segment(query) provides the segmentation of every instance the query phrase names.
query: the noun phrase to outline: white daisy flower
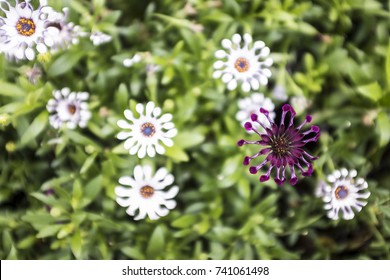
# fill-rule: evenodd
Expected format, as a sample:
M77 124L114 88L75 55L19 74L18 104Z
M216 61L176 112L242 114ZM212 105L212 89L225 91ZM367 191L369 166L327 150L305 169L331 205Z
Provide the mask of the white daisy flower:
M215 55L219 60L214 63L214 68L216 69L213 74L213 78L218 78L222 77L222 81L227 84L227 87L230 91L236 89L238 82L242 83L241 87L244 92L248 92L252 89L258 91L260 84L264 85L268 84L268 80L271 76L271 72L267 67L271 66L273 62L272 58L267 58L270 53L270 49L266 47L264 42L260 41L255 41L252 45L252 37L248 34L243 34L244 44L241 48L241 43L242 37L238 34L234 34L232 40L226 39L222 40L222 47L229 51L221 50L216 51ZM249 48L251 44L253 48Z
M129 68L130 67L134 64L135 64L141 61L141 56L139 54L135 54L132 58L127 58L123 60L123 64L124 66Z
M134 169L134 178L128 176L120 177L119 182L120 186L115 187L115 194L117 195L116 202L123 207L127 207L126 213L131 216L135 216L134 219L137 220L144 219L148 215L151 220L156 220L163 216L167 216L168 212L176 207L176 203L173 199L177 194L179 190L178 186L173 186L167 191L163 190L174 182L174 176L168 173L167 168L160 168L152 177L152 168L149 166L143 166L137 165ZM121 185L130 186L130 189ZM138 214L136 215L137 210L138 210Z
M343 169L334 171L332 174L327 177L327 181L332 185L327 185L324 190L323 200L325 203L325 208L328 212L327 216L331 219L338 220L340 209L342 213L342 218L348 220L352 219L355 215L352 209L353 207L358 213L367 204L366 199L370 196L370 192L365 191L368 187L367 182L361 178L354 179L357 175L357 170L348 170L344 168Z
M109 35L99 31L95 32L90 35L90 40L92 41L93 45L98 46L102 44L110 42L112 39L113 38Z
M269 123L265 115L259 113L259 108L265 109L269 112L269 116L273 121L275 117L275 111L274 113L275 106L270 98L264 97L264 94L260 93L253 93L251 96L238 100L238 104L239 110L236 115L236 119L240 122L243 127L246 122L251 122L251 114L258 114L258 120L265 125L268 126ZM253 126L258 130L262 131L263 129L259 123L253 121ZM246 131L249 133L253 133L253 131Z
M78 44L79 38L86 35L80 31L80 26L76 25L71 22L67 22L68 13L69 9L68 8L64 8L62 13L53 11L47 22L45 26L47 30L47 36L50 36L53 41L53 45L51 48L52 51L56 51L60 49L65 49L69 47L73 44Z
M52 114L49 118L50 123L55 129L59 129L64 123L68 129L74 129L78 126L83 128L86 127L87 123L91 116L91 114L88 109L88 105L85 101L89 98L89 94L86 92L71 92L69 88L64 88L61 90L55 90L53 93L54 99L49 99L47 106L47 110Z
M52 10L51 8L45 5L45 1L43 1L38 9L34 10L31 4L27 1L19 3L21 1L16 0L15 7L8 3L8 1L0 0L0 8L4 15L0 17L0 52L4 52L8 58L14 58L17 60L25 59L32 60L35 58L35 50L41 53L45 53L48 47L52 46L53 42L51 38L45 36L46 30L45 24Z
M170 139L177 134L177 130L174 127L174 123L171 123L172 115L168 113L159 117L161 113L161 109L155 106L154 102L147 102L146 107L142 104L136 104L136 110L140 115L138 119L134 117L133 113L129 110L124 111L125 118L131 122L131 123L125 120L119 120L117 123L119 127L126 130L130 130L129 132L125 131L120 132L116 137L121 140L126 140L124 143L124 148L129 150L129 154L133 155L137 154L139 158L144 158L147 152L149 157L154 157L156 153L161 154L165 154L165 148L158 142L160 141L165 145L169 147L173 146L173 141Z

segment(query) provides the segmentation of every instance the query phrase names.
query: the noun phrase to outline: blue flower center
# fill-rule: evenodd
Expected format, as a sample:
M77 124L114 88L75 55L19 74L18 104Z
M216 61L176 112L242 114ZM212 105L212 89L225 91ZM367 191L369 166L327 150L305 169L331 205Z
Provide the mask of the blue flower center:
M348 196L349 192L347 187L343 186L338 186L335 191L335 193L336 199L340 200L344 199Z
M239 58L235 61L235 65L234 65L237 71L241 73L244 72L248 71L249 69L249 61L245 58L241 57Z
M155 126L151 123L147 122L149 123L144 123L141 127L141 133L146 137L152 137L155 133Z

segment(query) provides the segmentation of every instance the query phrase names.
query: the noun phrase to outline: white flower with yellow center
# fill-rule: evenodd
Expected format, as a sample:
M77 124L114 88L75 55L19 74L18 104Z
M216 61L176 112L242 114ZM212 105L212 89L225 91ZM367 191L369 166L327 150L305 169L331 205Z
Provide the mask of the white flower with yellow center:
M49 37L45 36L46 27L45 26L47 19L50 16L51 8L45 5L47 1L41 1L41 6L35 11L29 1L20 2L16 0L15 7L8 3L8 1L0 0L0 8L3 13L0 17L0 51L6 54L10 58L15 58L19 60L23 59L34 60L36 51L43 53L47 52L47 47L53 46L53 40Z
M327 216L331 219L338 220L340 209L342 213L342 218L348 220L352 219L355 215L352 208L353 208L359 213L367 203L365 200L370 196L370 192L366 191L368 184L364 179L360 178L354 179L357 175L357 170L348 170L344 168L343 169L334 171L332 174L327 177L327 181L332 185L326 185L323 191L323 200L325 203L325 208L328 212Z
M264 42L260 41L256 41L252 44L253 38L248 34L243 35L244 43L242 47L241 46L242 37L238 34L234 34L232 40L226 39L222 40L222 47L228 51L218 50L215 54L216 58L221 59L214 63L215 70L213 74L213 78L222 78L222 81L227 84L228 90L233 90L237 88L238 82L241 82L241 87L244 92L248 92L252 89L257 91L261 85L266 85L271 76L271 72L268 68L273 64L273 60L268 57L270 53L270 49L266 47Z
M239 110L236 115L236 118L241 124L243 127L246 122L251 121L252 114L257 114L258 116L257 120L265 125L268 125L268 121L265 115L259 113L259 108L265 109L269 112L269 116L273 121L275 117L275 111L274 113L275 106L271 99L264 97L264 94L260 93L253 93L251 96L238 100L238 104ZM255 128L261 131L264 131L260 124L258 122L254 122L253 125ZM249 133L253 133L253 131L246 131Z
M165 188L171 185L174 181L174 176L168 173L166 168L159 168L153 177L152 174L152 168L149 166L143 166L137 165L134 169L134 177L126 176L120 178L119 181L120 186L115 187L115 194L117 195L116 202L121 206L127 208L126 213L131 216L135 216L134 219L137 220L144 219L148 215L151 220L156 220L168 214L170 210L174 209L176 206L176 201L172 199L177 195L179 188L176 186L172 186L168 191L164 191Z
M89 95L87 92L71 92L69 88L64 88L61 90L56 90L53 92L54 98L48 101L47 108L51 115L49 119L50 124L56 129L59 129L64 123L68 129L74 129L78 126L82 128L86 127L87 123L91 116L86 100L88 99Z
M171 123L172 115L168 113L161 116L161 109L152 102L148 102L145 107L143 104L136 104L136 110L139 114L139 118L135 118L133 114L130 110L125 110L124 114L127 120L119 120L117 123L119 127L125 130L131 130L129 131L122 131L116 137L121 140L125 140L124 144L124 148L128 150L131 155L137 154L139 158L144 158L147 152L149 157L154 157L156 153L161 154L165 154L165 148L159 143L160 141L165 145L169 147L173 146L173 142L171 138L177 134L177 131L174 127L174 123Z

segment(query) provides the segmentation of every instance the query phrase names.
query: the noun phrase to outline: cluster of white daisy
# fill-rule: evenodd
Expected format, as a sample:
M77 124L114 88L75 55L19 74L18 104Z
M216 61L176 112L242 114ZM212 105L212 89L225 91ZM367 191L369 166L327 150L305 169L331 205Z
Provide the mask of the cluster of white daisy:
M43 54L49 51L54 52L60 49L68 48L70 45L78 43L80 37L85 37L87 33L81 31L79 26L67 21L68 13L67 7L62 12L58 12L48 5L46 0L39 0L40 6L35 10L29 0L23 1L15 0L15 4L11 5L8 1L0 0L0 53L4 53L7 58L11 60L34 60L37 53ZM90 38L94 45L98 45L110 41L111 37L103 33L99 32L92 34Z

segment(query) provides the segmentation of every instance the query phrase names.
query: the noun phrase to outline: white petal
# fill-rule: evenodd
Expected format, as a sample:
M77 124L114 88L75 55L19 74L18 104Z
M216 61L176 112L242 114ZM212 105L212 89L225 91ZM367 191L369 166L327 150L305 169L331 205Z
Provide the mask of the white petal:
M241 41L241 37L240 35L236 33L236 34L233 35L232 40L237 46L239 46Z
M165 149L162 145L158 144L156 144L155 147L156 152L159 154L161 154L161 155L165 153Z
M132 121L133 119L134 121L134 117L133 114L130 110L126 109L124 112L124 114L127 119Z
M262 49L265 45L266 44L262 41L256 41L253 46L253 49Z
M224 67L225 63L226 62L220 61L216 61L213 65L213 66L215 69L219 69L223 67Z
M223 72L218 70L219 71L214 71L213 75L211 76L215 79L217 79L221 77Z
M223 39L221 43L221 44L224 48L229 49L232 47L232 42L228 39Z
M155 220L159 219L159 217L153 209L148 209L147 214L148 212L148 215L151 220Z
M173 116L171 115L173 114L167 113L165 114L160 117L158 121L161 123L165 123L171 121Z
M41 43L37 44L37 48L36 46L38 52L42 54L42 53L46 53L47 52L47 48L46 45L45 45Z
M143 144L138 151L137 156L142 159L143 158L146 156L146 146L147 145Z
M136 165L138 166L135 166L134 170L134 174L133 174L136 181L138 183L144 179L143 169L141 165Z
M243 37L246 44L250 44L253 40L251 35L247 33L243 35Z
M176 201L172 200L168 200L166 201L165 201L164 205L169 209L171 210L175 208L177 204Z
M25 53L27 59L31 61L32 60L35 58L35 54L33 50L31 49L33 48L26 48Z
M140 103L139 102L136 106L136 111L141 115L143 115L144 111L144 105Z
M155 108L155 106L154 102L151 101L147 103L146 108L146 116L151 116L152 113L154 108Z
M225 73L222 77L222 81L225 83L227 83L232 80L233 76L231 73Z
M162 135L164 135L164 137L166 137L171 138L177 135L177 129L171 129Z
M125 188L121 186L116 186L118 187L115 187L114 191L117 196L122 197L128 197L129 195L129 189ZM129 177L121 177L119 181L121 185L122 184L124 184L120 182L126 182L128 178Z
M260 82L259 84L258 80L254 79L251 79L250 84L251 82L251 86L253 90L258 90L260 86Z
M237 87L237 81L236 79L232 79L227 85L227 88L230 90L235 90Z
M169 147L172 147L174 143L173 142L170 138L166 138L164 137L160 139L164 144L165 145Z
M219 59L222 59L226 57L227 55L227 53L223 50L219 50L215 52L215 57Z
M145 180L149 180L152 179L152 169L150 165L146 165L142 167L143 169L143 173L145 177Z
M118 120L117 123L118 126L123 129L132 129L133 127L134 126L130 124L126 121L122 119L120 120Z
M179 187L175 186L171 187L168 191L163 194L163 195L165 199L169 199L173 198L177 195L179 191Z
M242 83L241 87L244 92L249 92L251 88L250 84L248 83L250 82L246 82L246 81Z
M154 149L153 145L148 145L147 149L147 153L149 157L154 157L156 154L155 147Z
M118 197L117 196L116 201L121 207L126 207L130 206L131 202L131 199L127 198L124 198Z

